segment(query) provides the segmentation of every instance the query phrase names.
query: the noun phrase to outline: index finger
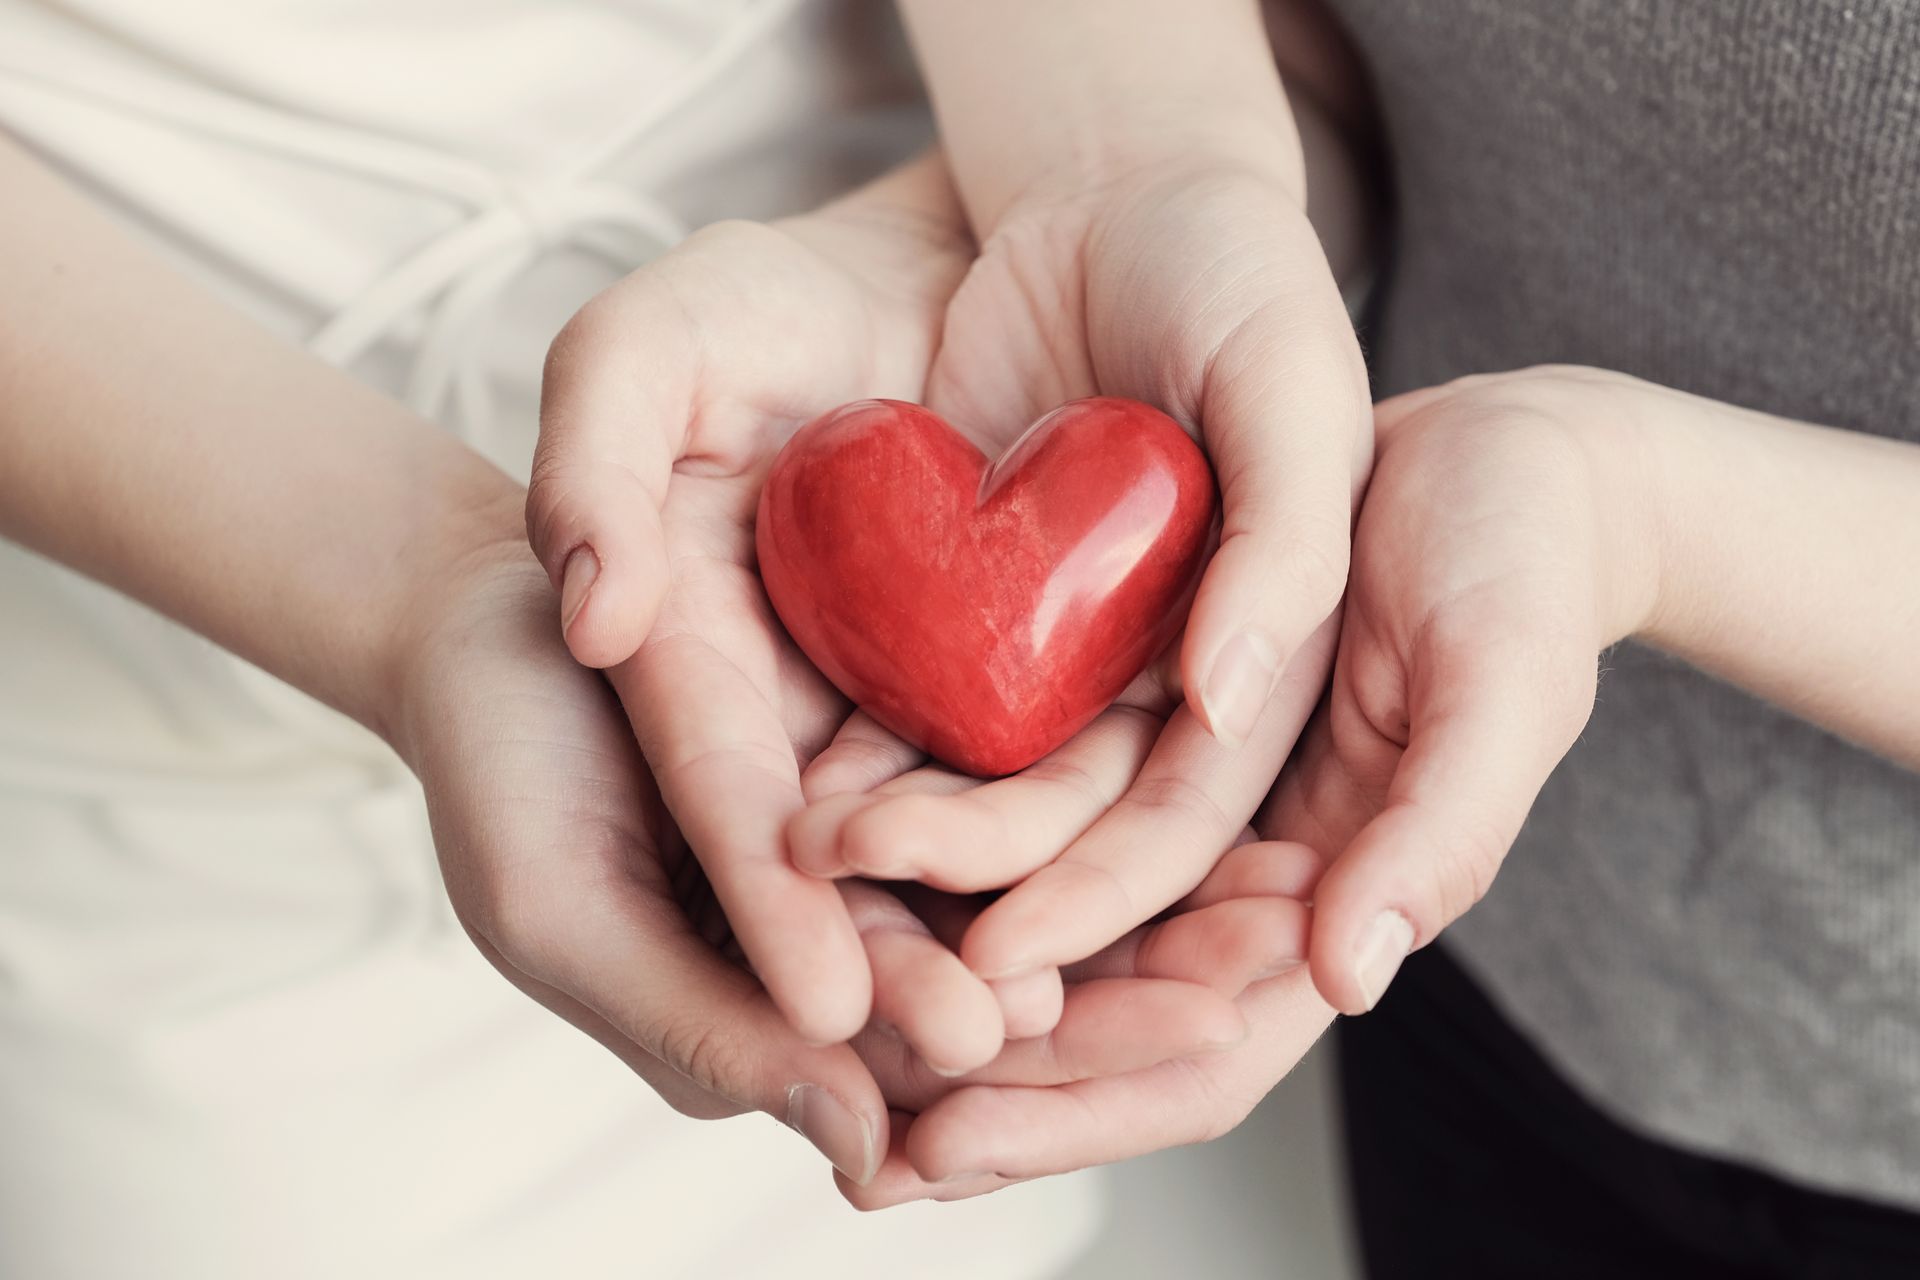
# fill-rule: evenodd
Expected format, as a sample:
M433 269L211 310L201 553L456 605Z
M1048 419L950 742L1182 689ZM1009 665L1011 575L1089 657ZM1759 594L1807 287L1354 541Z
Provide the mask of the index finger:
M1127 794L1058 858L1012 889L983 913L963 942L962 957L983 977L1004 978L1046 965L1064 965L1086 958L1192 891L1231 848L1266 795L1318 699L1338 632L1338 618L1323 623L1288 667L1243 747L1224 747L1184 705L1177 710Z
M702 866L738 941L775 1003L805 1040L822 1044L849 1039L866 1023L873 995L870 973L859 935L836 886L795 870L785 853L785 826L804 804L793 747L775 710L744 673L699 636L680 634L648 639L638 656L610 673L665 802Z

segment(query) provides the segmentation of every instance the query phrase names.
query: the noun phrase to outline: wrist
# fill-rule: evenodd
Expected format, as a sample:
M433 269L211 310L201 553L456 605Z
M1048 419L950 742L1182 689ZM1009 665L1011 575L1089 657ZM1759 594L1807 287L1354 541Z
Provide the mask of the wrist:
M1304 155L1256 2L1246 0L1065 0L1034 6L1026 0L976 0L962 7L943 0L903 0L902 9L922 65L959 189L977 236L986 236L1013 209L1039 201L1056 202L1160 165L1213 163L1267 172L1305 203Z
M1153 123L1141 121L1121 137L1109 128L1101 140L1083 146L1072 140L1060 140L1045 163L1036 163L1021 184L1001 187L977 215L972 200L966 206L982 240L998 228L1033 214L1066 206L1086 205L1091 213L1107 203L1115 191L1170 182L1186 183L1226 173L1258 183L1272 192L1278 208L1306 211L1306 177L1299 145L1284 146L1273 134L1237 122L1210 129L1192 121Z
M1643 515L1656 562L1651 597L1635 631L1636 638L1658 648L1687 657L1699 637L1718 629L1703 603L1713 597L1712 558L1700 555L1703 532L1710 542L1714 525L1732 514L1713 501L1713 487L1728 472L1729 461L1760 445L1750 428L1729 439L1743 411L1670 388L1642 383L1648 404L1640 433Z
M359 685L364 704L343 709L381 736L409 766L417 770L420 730L431 715L436 679L471 627L485 620L473 614L473 602L483 587L507 577L525 577L527 591L551 598L552 587L528 546L524 526L524 490L490 467L480 467L447 479L436 500L426 504L413 536L395 552L393 574L383 594L388 603L383 645L371 658L373 668Z
M1676 470L1683 470L1691 427L1684 414L1675 414L1687 397L1664 387L1616 372L1576 370L1581 420L1596 481L1594 503L1602 566L1599 589L1602 648L1632 637L1655 643L1671 617L1673 586L1670 580L1676 512Z

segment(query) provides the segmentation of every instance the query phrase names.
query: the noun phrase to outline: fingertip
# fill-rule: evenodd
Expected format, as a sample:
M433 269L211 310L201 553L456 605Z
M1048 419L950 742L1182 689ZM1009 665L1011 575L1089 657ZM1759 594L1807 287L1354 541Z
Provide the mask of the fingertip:
M801 1040L810 1047L830 1047L846 1043L853 1038L866 1023L866 1014L849 1014L842 1008L812 1006L788 1008L783 1006L782 1012Z
M898 929L885 929L869 933L865 940L875 980L874 1016L891 1025L935 1075L951 1079L983 1067L998 1055L1005 1041L1004 1021L993 992L960 964L951 952L927 934Z
M962 936L959 953L969 968L989 982L1025 977L1045 967L1068 965L1086 958L1118 939L1139 922L1139 906L1128 887L1108 870L1065 859L1042 866L985 909Z
M1190 701L1205 728L1224 746L1236 750L1245 743L1272 698L1282 665L1282 654L1272 639L1256 630L1247 630L1233 636L1223 645L1203 675L1188 684Z
M1466 841L1441 839L1447 818L1422 806L1403 803L1389 806L1357 834L1316 885L1309 959L1315 984L1328 1003L1349 1016L1371 1011L1381 1001L1407 954L1437 934L1479 896L1493 873L1475 868Z
M803 798L812 804L842 795L863 793L868 790L866 771L854 761L843 758L830 747L812 761L801 773L801 785Z
M1200 983L1168 980L1152 989L1162 1005L1157 1023L1170 1042L1188 1046L1192 1053L1226 1050L1243 1043L1250 1031L1245 1015L1233 1000Z
M1250 1035L1251 1027L1243 1011L1230 1001L1209 1012L1196 1040L1202 1046L1199 1052L1224 1052L1244 1044Z
M939 796L903 794L884 797L852 814L840 831L840 855L855 872L878 879L915 879L915 872L923 869L931 844L926 833L937 829L944 807Z
M970 1086L949 1094L933 1111L922 1113L905 1137L902 1151L913 1173L925 1183L938 1185L987 1176L993 1171L986 1168L976 1135L985 1129L985 1116L992 1110L1000 1094L994 1086Z
M1335 890L1316 899L1308 940L1308 964L1313 983L1324 1001L1341 1014L1355 1016L1369 1011L1371 1004L1355 977L1353 960L1357 941L1350 896L1337 892L1340 868L1335 866L1323 880L1322 890Z
M801 784L804 797L810 801L848 792L869 792L906 773L927 758L921 750L884 727L863 711L857 711L837 732L832 742L802 771Z
M1196 889L1179 904L1179 911L1193 911L1239 898L1278 897L1304 901L1310 901L1327 862L1313 847L1298 842L1275 840L1251 840L1232 847Z
M1048 966L1022 976L989 983L1001 1011L1008 1040L1026 1039L1048 1034L1059 1024L1064 1008L1065 988L1060 969Z
M1004 1024L997 1005L993 1005L989 992L990 1016L975 1015L965 1018L956 1018L937 1033L922 1031L917 1038L930 1042L926 1049L916 1048L928 1069L943 1080L959 1079L988 1065L998 1056L1005 1043Z
M1299 966L1306 958L1308 947L1308 910L1299 901L1278 896L1231 899L1180 914L1156 926L1137 954L1136 969L1141 977L1174 979L1204 985L1226 999L1238 997L1248 986Z
M812 1144L850 1184L862 1187L875 1181L890 1145L890 1114L876 1096L854 1099L820 1083L800 1082L787 1088L780 1120Z
M816 973L785 982L762 978L776 1006L798 1037L813 1048L843 1044L859 1033L871 1016L873 1004L873 981L862 950L858 952L858 962L829 981Z
M1343 868L1337 867L1329 873L1313 912L1308 959L1315 987L1327 1003L1343 1014L1356 1017L1377 1007L1419 935L1409 912L1363 890L1355 893L1335 880Z
M1182 681L1194 713L1217 740L1235 749L1247 740L1277 690L1288 665L1310 637L1336 610L1345 590L1351 554L1344 494L1340 514L1330 511L1311 521L1295 520L1288 529L1262 528L1225 537L1212 559L1196 593L1181 654Z
M604 554L593 545L584 542L567 555L562 572L560 612L563 638L575 660L594 669L608 669L634 656L653 628L667 588L668 567L659 545L644 541Z
M853 814L875 802L873 797L858 793L844 793L831 796L804 806L793 814L787 824L787 843L789 858L795 867L806 874L825 879L841 878L853 873L842 853L842 834L846 823Z
M934 1183L928 1182L915 1171L906 1154L911 1132L920 1119L902 1112L893 1112L890 1117L893 1141L875 1177L864 1186L840 1174L835 1175L836 1187L852 1207L862 1212L871 1212L921 1200L951 1201L988 1193L1007 1185L1009 1180L991 1176Z
M1005 940L996 929L983 930L977 920L963 938L959 954L964 964L979 977L990 983L1025 981L1048 964L1019 940Z
M1327 1002L1343 1013L1355 1016L1376 1009L1417 940L1418 930L1406 914L1396 908L1384 908L1370 913L1349 942L1336 941L1316 950L1311 961L1315 984Z

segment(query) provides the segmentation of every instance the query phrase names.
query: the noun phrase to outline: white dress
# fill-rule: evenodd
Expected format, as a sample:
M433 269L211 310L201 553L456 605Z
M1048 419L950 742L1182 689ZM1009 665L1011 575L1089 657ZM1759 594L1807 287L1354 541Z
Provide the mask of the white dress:
M812 1149L762 1116L708 1124L678 1118L606 1052L508 987L472 950L444 904L416 785L383 746L355 726L130 602L0 543L0 1275L28 1280L303 1280L307 1277L1016 1277L1048 1275L1083 1245L1098 1220L1095 1182L1057 1179L973 1203L858 1216L840 1202ZM273 327L430 413L520 475L531 455L539 363L548 338L575 305L692 224L795 210L911 151L928 128L883 4L770 0L0 0L0 121L195 275Z

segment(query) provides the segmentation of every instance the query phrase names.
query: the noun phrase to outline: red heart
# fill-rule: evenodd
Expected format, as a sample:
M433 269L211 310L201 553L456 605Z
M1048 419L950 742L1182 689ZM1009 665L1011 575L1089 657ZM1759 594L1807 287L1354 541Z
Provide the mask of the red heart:
M934 413L913 404L875 399L843 406L799 430L775 460L761 496L756 531L760 571L771 602L800 648L844 693L890 729L956 768L984 777L1016 772L1061 744L1102 711L1176 635L1204 562L1216 507L1212 474L1200 450L1172 419L1147 405L1114 397L1070 402L1036 422L995 465Z

